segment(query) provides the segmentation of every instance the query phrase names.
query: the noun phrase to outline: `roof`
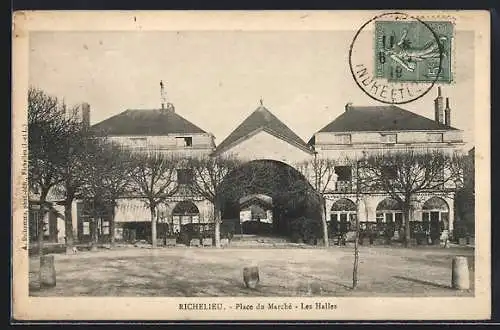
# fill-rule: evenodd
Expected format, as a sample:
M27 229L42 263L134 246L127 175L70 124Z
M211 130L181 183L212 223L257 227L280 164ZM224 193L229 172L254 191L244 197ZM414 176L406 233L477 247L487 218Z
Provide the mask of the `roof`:
M218 145L214 153L216 154L223 151L252 134L262 130L283 140L297 147L309 152L312 152L309 146L285 124L263 106L259 106L256 110L245 119L231 134Z
M406 131L435 130L457 130L456 128L442 124L423 116L414 113L396 106L393 105L389 106L350 106L346 111L318 132L338 132L361 131Z
M164 135L176 133L207 133L172 110L164 109L129 109L119 114L118 114L92 126L92 130L102 131L110 135Z

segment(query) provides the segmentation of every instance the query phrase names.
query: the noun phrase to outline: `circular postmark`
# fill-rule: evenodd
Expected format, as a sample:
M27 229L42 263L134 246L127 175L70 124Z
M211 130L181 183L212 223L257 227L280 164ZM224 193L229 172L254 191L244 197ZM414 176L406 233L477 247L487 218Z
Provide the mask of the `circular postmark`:
M404 13L396 12L382 14L374 17L362 25L355 34L349 49L349 64L351 73L357 85L372 99L389 104L404 104L417 100L429 92L436 83L451 81L451 72L448 68L451 45L451 36L450 31L445 22L427 22Z

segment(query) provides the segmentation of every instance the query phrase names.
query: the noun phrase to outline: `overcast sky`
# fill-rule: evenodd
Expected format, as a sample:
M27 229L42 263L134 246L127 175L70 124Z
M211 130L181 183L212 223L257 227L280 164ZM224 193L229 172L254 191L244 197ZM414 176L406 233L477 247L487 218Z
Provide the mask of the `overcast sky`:
M261 96L266 107L306 141L316 132L342 113L347 102L357 105L383 105L364 94L355 83L350 73L347 54L354 31L325 31L257 32L229 31L191 32L34 32L30 33L30 84L43 89L48 93L65 99L69 105L87 101L91 106L91 123L96 123L127 109L160 108L160 79L165 82L168 100L174 104L177 112L203 129L214 134L217 145L258 106ZM465 130L465 138L469 145L473 145L474 110L473 33L458 31L455 36L456 47L454 71L455 81L452 85L443 85L444 96L450 97L452 126ZM433 101L437 92L437 86L426 95L416 101L401 107L433 119Z

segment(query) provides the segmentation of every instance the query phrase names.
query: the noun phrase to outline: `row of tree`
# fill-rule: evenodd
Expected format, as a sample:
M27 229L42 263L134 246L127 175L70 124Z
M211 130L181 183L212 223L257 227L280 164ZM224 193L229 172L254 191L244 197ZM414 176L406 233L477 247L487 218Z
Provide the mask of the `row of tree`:
M215 231L219 232L220 214L216 207L216 189L224 177L238 165L238 160L225 157L188 159L177 156L151 152L131 153L119 145L113 143L101 132L94 132L77 117L77 107L68 109L65 103L39 89L30 87L28 97L29 181L30 189L36 192L42 207L39 228L43 227L43 218L48 209L47 197L54 195L64 206L66 244L68 252L72 250L73 244L72 205L76 198L92 206L94 220L98 218L104 205L112 211L110 225L111 243L114 243L114 211L119 199L125 197L142 199L150 210L152 229L152 244L156 247L156 211L159 205L178 192L181 187L177 175L180 168L189 169L188 182L183 186L190 192L204 197L214 205L214 215L218 219ZM43 243L43 230L38 231L38 241L41 252ZM93 242L97 240L97 226L93 225ZM218 245L220 236L216 234Z
M218 189L226 176L241 164L235 157L207 157L192 159L157 153L131 153L109 141L102 132L94 132L74 115L76 108L68 109L63 102L39 89L30 88L28 96L29 156L29 181L31 188L38 192L40 203L45 205L50 192L60 197L65 208L65 228L67 248L73 247L71 206L75 199L87 201L92 205L108 205L113 212L120 198L129 197L142 199L150 210L152 230L152 244L156 247L156 209L179 191L178 168L189 169L189 181L183 188L210 201L214 210L216 246L220 246L220 203ZM403 206L406 242L409 242L410 232L409 220L411 203L414 197L421 192L441 190L449 182L462 178L465 163L462 156L434 150L408 150L365 155L356 159L335 160L317 157L294 166L307 178L313 189L322 199L322 217L324 245L328 246L327 214L325 197L332 189L332 185L336 180L336 166L349 165L352 171L357 171L353 178L356 184L353 191L360 193L378 191L388 194ZM114 237L114 213L110 225L112 244ZM39 244L42 245L43 233L39 230ZM246 180L246 185L252 185L252 180ZM297 192L304 187L297 187ZM263 169L262 173L269 172Z

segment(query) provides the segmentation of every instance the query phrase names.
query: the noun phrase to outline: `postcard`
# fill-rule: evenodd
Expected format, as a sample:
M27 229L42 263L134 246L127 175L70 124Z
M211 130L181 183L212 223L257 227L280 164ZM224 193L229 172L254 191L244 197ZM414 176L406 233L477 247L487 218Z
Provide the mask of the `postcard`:
M12 204L12 293L13 319L20 321L63 320L195 320L487 320L491 315L490 186L490 23L488 11L349 11L29 11L13 13Z

